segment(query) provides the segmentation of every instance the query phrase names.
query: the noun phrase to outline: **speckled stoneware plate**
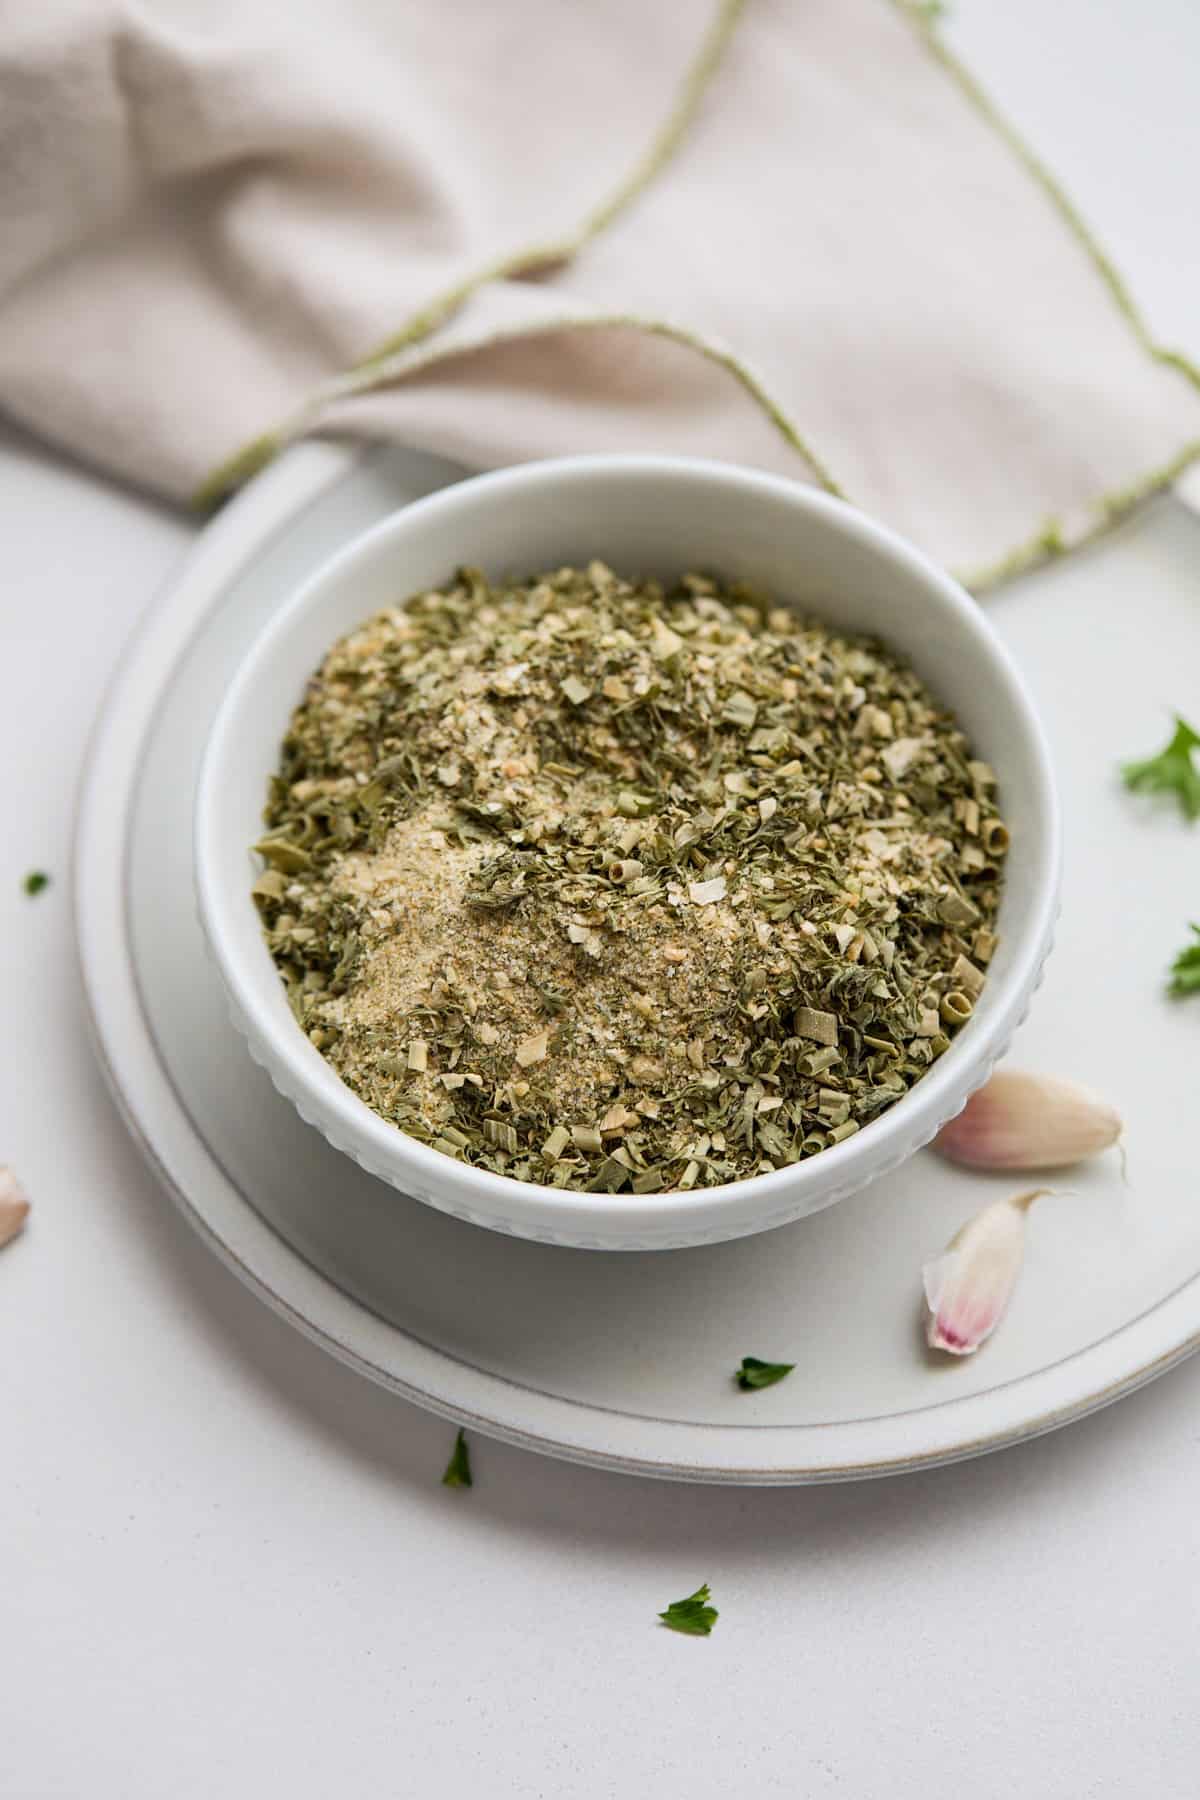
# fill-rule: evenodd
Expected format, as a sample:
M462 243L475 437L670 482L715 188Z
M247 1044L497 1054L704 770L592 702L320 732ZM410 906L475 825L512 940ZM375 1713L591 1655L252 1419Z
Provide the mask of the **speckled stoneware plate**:
M193 906L190 804L207 726L244 648L282 597L327 554L396 506L453 478L453 469L397 451L358 453L316 444L291 451L209 527L136 637L106 701L89 756L79 816L75 881L80 951L100 1055L131 1129L182 1211L230 1266L277 1311L366 1375L474 1429L578 1461L671 1478L791 1484L911 1469L1009 1444L1080 1416L1157 1375L1200 1343L1200 1206L1184 1145L1195 1086L1197 1013L1161 1000L1161 965L1184 925L1200 873L1196 842L1171 816L1133 804L1111 778L1117 757L1154 746L1175 691L1171 671L1193 666L1198 628L1182 543L1196 528L1183 516L1138 525L1100 552L991 601L994 621L1030 676L1048 724L1066 803L1068 864L1061 935L1043 993L1013 1059L1084 1078L1118 1099L1129 1122L1130 1187L1113 1158L1070 1176L1071 1189L1034 1211L1026 1273L1004 1328L973 1362L933 1365L916 1329L920 1266L982 1201L1014 1184L956 1173L928 1153L832 1210L758 1237L690 1250L639 1254L568 1250L500 1236L435 1212L368 1177L306 1126L248 1058L205 959ZM729 1376L744 1353L798 1364L789 1381L756 1395L738 1395Z

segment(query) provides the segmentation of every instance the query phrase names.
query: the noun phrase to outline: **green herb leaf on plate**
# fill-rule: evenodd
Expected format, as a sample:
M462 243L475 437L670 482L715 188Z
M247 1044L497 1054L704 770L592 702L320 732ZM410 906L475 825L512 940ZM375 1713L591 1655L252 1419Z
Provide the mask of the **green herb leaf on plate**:
M782 1380L793 1371L795 1364L766 1362L754 1357L743 1357L740 1369L736 1372L735 1377L738 1388L743 1391L753 1391L769 1387Z
M1200 926L1192 922L1190 928L1196 940L1178 953L1172 965L1169 992L1176 997L1183 997L1200 991Z
M51 877L42 870L33 870L25 876L22 885L24 893L30 897L35 897L45 890L50 884Z
M671 1603L658 1617L670 1629L689 1635L710 1635L713 1625L719 1616L717 1610L709 1604L710 1590L707 1582L685 1599Z
M1200 748L1200 736L1181 716L1177 715L1175 733L1167 746L1154 758L1122 764L1121 773L1125 784L1132 790L1151 792L1174 792L1185 817L1191 821L1200 816L1200 777L1192 758L1193 751Z
M456 1488L460 1487L471 1488L473 1484L468 1448L463 1430L460 1428L457 1434L453 1452L442 1478L442 1485Z

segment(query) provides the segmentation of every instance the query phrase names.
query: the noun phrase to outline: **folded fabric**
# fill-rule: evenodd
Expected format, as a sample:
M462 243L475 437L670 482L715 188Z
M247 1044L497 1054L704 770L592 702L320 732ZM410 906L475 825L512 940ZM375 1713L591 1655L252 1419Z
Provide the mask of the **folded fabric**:
M1052 182L995 117L919 16L892 0L685 0L658 8L637 0L390 1L156 0L152 10L111 0L12 1L0 10L0 408L71 452L176 499L226 488L295 436L314 431L395 438L478 467L573 450L652 449L721 456L822 483L898 528L979 584L1079 541L1200 453L1200 374L1150 342L1118 280Z

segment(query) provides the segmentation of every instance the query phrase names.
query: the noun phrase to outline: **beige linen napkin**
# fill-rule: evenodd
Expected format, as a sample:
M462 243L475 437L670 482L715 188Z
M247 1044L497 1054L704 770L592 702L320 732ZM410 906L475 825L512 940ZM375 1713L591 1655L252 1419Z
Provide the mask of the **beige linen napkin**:
M211 494L305 431L392 437L481 466L572 450L659 449L722 456L825 484L898 528L980 584L1088 535L1200 451L1200 376L1181 358L1153 348L1118 281L1051 182L997 121L916 14L891 0L683 0L657 7L642 0L429 0L155 1L153 8L108 0L0 4L0 408L53 441L131 480L183 499L224 463Z

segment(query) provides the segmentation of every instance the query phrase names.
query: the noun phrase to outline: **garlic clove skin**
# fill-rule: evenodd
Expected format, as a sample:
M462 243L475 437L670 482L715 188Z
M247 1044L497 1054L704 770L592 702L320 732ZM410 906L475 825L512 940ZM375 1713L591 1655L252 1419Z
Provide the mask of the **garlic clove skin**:
M0 1249L20 1233L31 1210L30 1205L12 1170L5 1166L0 1166Z
M1031 1203L1048 1190L1040 1189L987 1205L961 1228L943 1255L922 1269L927 1318L925 1339L930 1348L958 1356L972 1355L992 1334L1009 1304L1023 1261L1026 1213Z
M932 1146L951 1160L972 1168L1021 1171L1068 1166L1119 1144L1123 1123L1113 1107L1085 1087L1064 1079L1014 1070L999 1070L967 1102L962 1112L939 1131Z

